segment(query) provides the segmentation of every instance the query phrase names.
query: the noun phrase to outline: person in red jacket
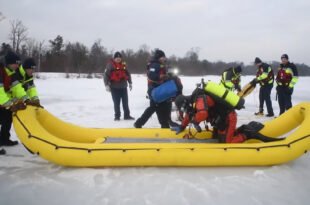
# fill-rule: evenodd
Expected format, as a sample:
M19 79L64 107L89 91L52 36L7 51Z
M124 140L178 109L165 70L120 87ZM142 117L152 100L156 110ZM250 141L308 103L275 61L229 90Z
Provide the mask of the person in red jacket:
M190 96L179 95L175 101L177 108L185 113L185 117L182 121L181 125L170 128L178 134L184 130L190 122L192 123L197 131L198 132L202 131L198 123L205 122L210 123L213 127L213 137L218 139L220 143L241 143L248 139L258 139L265 142L280 140L261 135L258 131L263 128L262 124L255 122L251 122L247 125L243 125L237 129L236 127L237 123L237 115L234 109L217 102L214 98L204 93L202 90L196 89L192 95Z
M130 73L126 67L126 63L122 60L122 56L120 52L116 52L113 57L108 63L104 74L104 80L105 86L107 91L111 93L114 105L115 119L114 117L115 122L120 120L121 113L120 108L120 103L122 100L124 115L124 120L134 120L134 119L130 114L130 112L128 102L128 96L127 87L129 83L129 89L132 90L132 81Z

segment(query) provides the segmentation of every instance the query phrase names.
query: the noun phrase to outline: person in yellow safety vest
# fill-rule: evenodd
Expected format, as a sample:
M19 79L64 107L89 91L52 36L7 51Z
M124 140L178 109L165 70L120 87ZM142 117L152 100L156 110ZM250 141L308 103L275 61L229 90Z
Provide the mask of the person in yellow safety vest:
M251 84L255 86L258 82L260 84L259 97L259 111L253 114L260 116L264 115L264 111L263 107L265 101L266 105L268 114L267 113L266 117L273 117L274 115L271 98L270 97L271 91L273 87L274 79L274 74L272 69L270 65L262 62L260 58L256 57L254 63L256 65L257 69L256 77L251 81Z
M0 68L0 121L1 125L0 140L0 146L13 146L19 143L16 141L10 140L10 131L12 123L12 112L16 112L18 110L27 108L25 102L28 98L27 94L23 87L21 82L19 80L19 76L16 71L20 65L20 58L16 53L9 51L5 56L5 65Z
M21 77L21 80L23 87L27 93L28 98L29 98L26 102L26 104L35 106L40 107L42 107L39 99L37 90L35 85L33 81L33 74L35 67L36 69L36 64L33 58L27 58L19 68L19 70L18 70Z
M236 66L238 67L233 67L229 68L222 73L222 76L220 84L221 85L230 91L238 90L236 91L240 92L241 90L241 74L242 70L241 66Z
M296 67L294 63L289 62L289 58L287 54L283 54L281 57L282 62L278 71L276 79L277 85L277 91L278 99L280 110L280 115L290 108L292 107L291 97L293 93L294 87L298 80L298 72Z

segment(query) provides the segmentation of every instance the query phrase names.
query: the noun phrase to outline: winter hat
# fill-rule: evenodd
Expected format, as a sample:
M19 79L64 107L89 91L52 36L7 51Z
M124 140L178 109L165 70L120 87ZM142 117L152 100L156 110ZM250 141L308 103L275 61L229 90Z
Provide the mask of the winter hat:
M262 63L261 59L258 57L256 57L254 63L257 64Z
M116 51L113 57L114 59L117 58L122 58L122 57L121 53L117 51L117 53Z
M154 56L155 59L157 60L161 58L162 57L166 57L164 52L161 50L156 50Z
M36 64L33 58L27 58L23 63L23 68L26 69L34 69L36 66Z
M289 58L287 54L283 54L281 57L281 59L284 58L288 60Z
M234 68L235 73L241 73L242 71L242 70L241 66L238 66Z
M9 51L5 56L5 61L6 65L13 64L19 64L20 62L20 57L15 53L11 51Z

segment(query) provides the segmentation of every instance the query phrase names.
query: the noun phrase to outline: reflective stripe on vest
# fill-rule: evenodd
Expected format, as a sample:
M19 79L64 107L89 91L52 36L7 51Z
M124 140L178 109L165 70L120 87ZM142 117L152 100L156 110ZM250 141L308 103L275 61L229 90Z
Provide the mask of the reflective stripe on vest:
M258 68L260 69L258 70L256 75L260 85L272 84L274 80L274 75L273 71L269 65L267 72L264 72L262 67Z

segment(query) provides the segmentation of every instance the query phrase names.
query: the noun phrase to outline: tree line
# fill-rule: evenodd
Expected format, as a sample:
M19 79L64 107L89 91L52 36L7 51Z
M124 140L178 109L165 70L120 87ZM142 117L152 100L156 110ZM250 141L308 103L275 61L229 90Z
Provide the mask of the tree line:
M18 53L22 59L28 57L32 57L36 59L38 63L38 72L58 72L86 74L90 77L95 73L102 73L108 60L112 57L114 51L109 50L103 46L102 40L97 39L90 48L80 42L75 42L65 41L61 35L57 35L54 39L48 40L48 42L42 41L36 41L35 39L28 37L27 29L20 20L15 20L10 22L11 26L9 37L9 42L3 42L1 45L0 56L4 56L8 50L12 50ZM184 57L170 56L168 60L170 66L178 68L181 75L197 76L206 75L218 75L228 68L239 65L243 66L243 75L252 75L256 73L256 67L253 65L246 65L242 62L225 62L221 61L213 62L206 60L208 59L199 60L199 48L193 48L188 51ZM145 73L147 61L150 59L155 49L151 50L149 46L142 44L138 50L129 49L121 50L122 55L128 66L127 66L131 73ZM296 63L300 76L310 75L310 66ZM274 61L270 63L275 72L279 66L280 62Z

